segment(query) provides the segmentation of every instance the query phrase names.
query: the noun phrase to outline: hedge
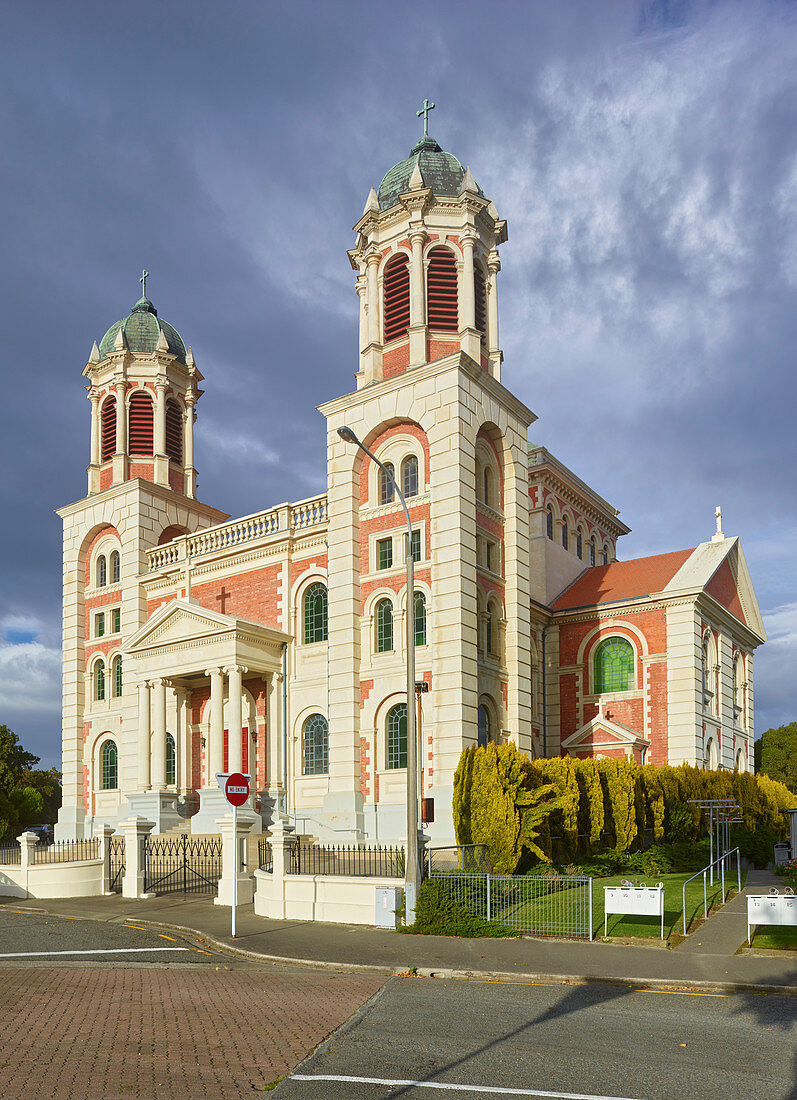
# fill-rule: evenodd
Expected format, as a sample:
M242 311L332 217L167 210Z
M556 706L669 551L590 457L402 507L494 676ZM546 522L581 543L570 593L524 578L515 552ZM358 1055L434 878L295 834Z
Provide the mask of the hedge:
M705 833L708 824L691 799L735 798L747 830L762 827L780 833L784 827L783 811L794 807L797 799L785 786L766 775L725 771L708 772L688 765L672 766L638 765L626 759L580 759L560 757L532 761L511 744L464 749L454 780L454 825L458 844L483 843L489 845L495 873L513 873L531 849L541 858L563 864L608 849L629 851L662 841L692 840ZM523 818L527 812L532 829L524 829Z

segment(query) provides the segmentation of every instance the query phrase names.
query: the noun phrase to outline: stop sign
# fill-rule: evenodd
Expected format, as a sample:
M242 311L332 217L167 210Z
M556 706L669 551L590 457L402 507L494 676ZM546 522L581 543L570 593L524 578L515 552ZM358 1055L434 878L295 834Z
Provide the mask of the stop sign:
M246 801L249 795L249 781L242 773L232 773L226 778L224 792L228 802L233 806L242 806Z

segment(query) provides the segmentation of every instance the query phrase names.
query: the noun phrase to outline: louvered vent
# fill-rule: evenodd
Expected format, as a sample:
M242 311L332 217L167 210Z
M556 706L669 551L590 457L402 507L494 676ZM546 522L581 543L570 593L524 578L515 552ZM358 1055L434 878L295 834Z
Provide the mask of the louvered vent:
M484 342L486 337L486 289L484 273L480 265L477 262L474 266L474 289L475 311L475 324L482 337L482 342Z
M110 459L115 452L116 440L116 399L110 395L103 403L101 413L101 450L100 461L104 462Z
M152 456L153 452L153 406L151 398L146 394L139 391L132 395L129 405L129 454Z
M406 335L410 320L409 279L408 257L402 254L390 261L385 270L383 284L384 314L384 341L388 342Z
M166 403L165 423L166 453L171 461L181 465L183 460L183 431L182 426L183 420L181 410L177 402L171 399Z
M436 248L430 251L427 279L427 296L428 324L430 329L438 331L453 332L458 331L457 273L455 256L448 248Z

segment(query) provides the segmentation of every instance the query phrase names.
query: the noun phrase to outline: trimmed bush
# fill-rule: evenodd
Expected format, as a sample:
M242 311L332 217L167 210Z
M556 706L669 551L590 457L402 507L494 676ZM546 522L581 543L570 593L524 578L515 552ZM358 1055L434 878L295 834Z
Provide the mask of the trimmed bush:
M497 922L486 921L473 915L463 906L454 901L447 892L443 883L435 879L426 879L422 884L417 896L414 925L401 927L397 930L407 933L472 937L520 937L519 933Z

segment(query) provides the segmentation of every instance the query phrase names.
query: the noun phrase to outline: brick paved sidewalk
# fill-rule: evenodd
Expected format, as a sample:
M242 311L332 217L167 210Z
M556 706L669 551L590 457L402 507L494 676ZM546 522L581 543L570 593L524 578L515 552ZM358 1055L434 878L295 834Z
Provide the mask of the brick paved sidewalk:
M217 1100L250 1095L283 1076L383 986L384 977L310 971L305 973L186 970L55 968L3 969L0 984L0 1028L4 1036L0 1056L0 1096L5 1100L84 1100L91 1095L107 1100L165 1097L210 1098Z

